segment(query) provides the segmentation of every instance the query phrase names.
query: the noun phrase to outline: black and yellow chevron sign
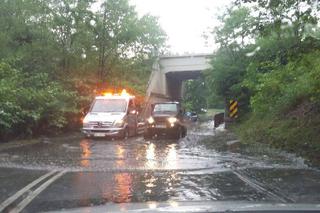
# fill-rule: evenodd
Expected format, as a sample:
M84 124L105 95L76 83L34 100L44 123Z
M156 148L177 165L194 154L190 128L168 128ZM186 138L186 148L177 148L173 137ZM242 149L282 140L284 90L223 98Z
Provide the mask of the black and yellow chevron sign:
M230 100L229 105L229 117L233 118L237 118L238 116L238 102L235 100Z

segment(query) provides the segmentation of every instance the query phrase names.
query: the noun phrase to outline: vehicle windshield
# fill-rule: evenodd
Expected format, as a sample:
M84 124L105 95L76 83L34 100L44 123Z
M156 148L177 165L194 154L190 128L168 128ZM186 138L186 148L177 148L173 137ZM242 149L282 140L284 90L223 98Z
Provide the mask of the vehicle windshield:
M175 104L156 104L153 111L154 113L169 112L177 112L177 105Z
M125 112L127 103L128 102L124 99L96 99L91 109L91 112Z

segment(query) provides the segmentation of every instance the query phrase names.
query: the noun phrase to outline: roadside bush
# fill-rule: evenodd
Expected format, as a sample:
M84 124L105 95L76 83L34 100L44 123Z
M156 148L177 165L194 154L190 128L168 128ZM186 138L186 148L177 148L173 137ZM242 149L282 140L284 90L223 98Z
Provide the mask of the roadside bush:
M77 113L76 106L76 98L75 93L64 90L63 86L59 83L50 81L48 75L44 73L34 74L31 76L27 76L18 70L14 69L8 63L1 62L0 65L0 138L6 137L14 133L31 135L40 133L49 128L54 129L59 129L65 126L67 122L64 116L68 113Z
M277 147L282 148L308 156L313 159L317 159L320 148L319 140L320 136L320 109L320 62L318 59L320 56L320 51L316 51L312 53L302 55L299 59L277 68L260 76L255 90L255 94L251 97L251 102L252 112L247 121L242 122L236 130L242 138L243 142L258 142L267 143Z
M272 114L284 115L292 110L301 103L306 100L312 103L320 103L320 62L318 59L320 56L320 51L316 51L302 56L301 59L289 63L285 66L279 67L272 71L261 76L256 87L256 93L251 98L251 105L255 114L262 117Z

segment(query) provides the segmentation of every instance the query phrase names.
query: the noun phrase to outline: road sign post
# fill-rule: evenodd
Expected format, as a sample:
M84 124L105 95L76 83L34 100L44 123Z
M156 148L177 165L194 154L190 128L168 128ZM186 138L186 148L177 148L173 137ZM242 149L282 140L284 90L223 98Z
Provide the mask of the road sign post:
M237 118L238 116L238 102L235 100L230 100L229 105L229 117L233 119Z
M226 109L227 113L226 111L225 124L225 128L227 129L231 123L233 123L238 116L238 101L234 100L230 100L228 104L227 105Z

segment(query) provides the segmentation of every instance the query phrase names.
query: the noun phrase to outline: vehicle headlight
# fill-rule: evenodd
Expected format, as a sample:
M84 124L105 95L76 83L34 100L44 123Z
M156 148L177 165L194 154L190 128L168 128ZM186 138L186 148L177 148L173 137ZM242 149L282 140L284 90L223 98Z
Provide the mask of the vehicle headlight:
M82 123L84 128L86 128L90 127L87 117L86 117L82 119Z
M120 120L116 120L114 123L114 126L117 127L122 127L124 124L124 120L122 119L118 119Z
M154 117L149 117L147 120L149 124L151 124L155 122L153 118Z
M83 125L84 124L88 123L88 117L86 115L82 120Z
M173 117L169 117L168 119L169 123L173 123L177 122L177 118Z

